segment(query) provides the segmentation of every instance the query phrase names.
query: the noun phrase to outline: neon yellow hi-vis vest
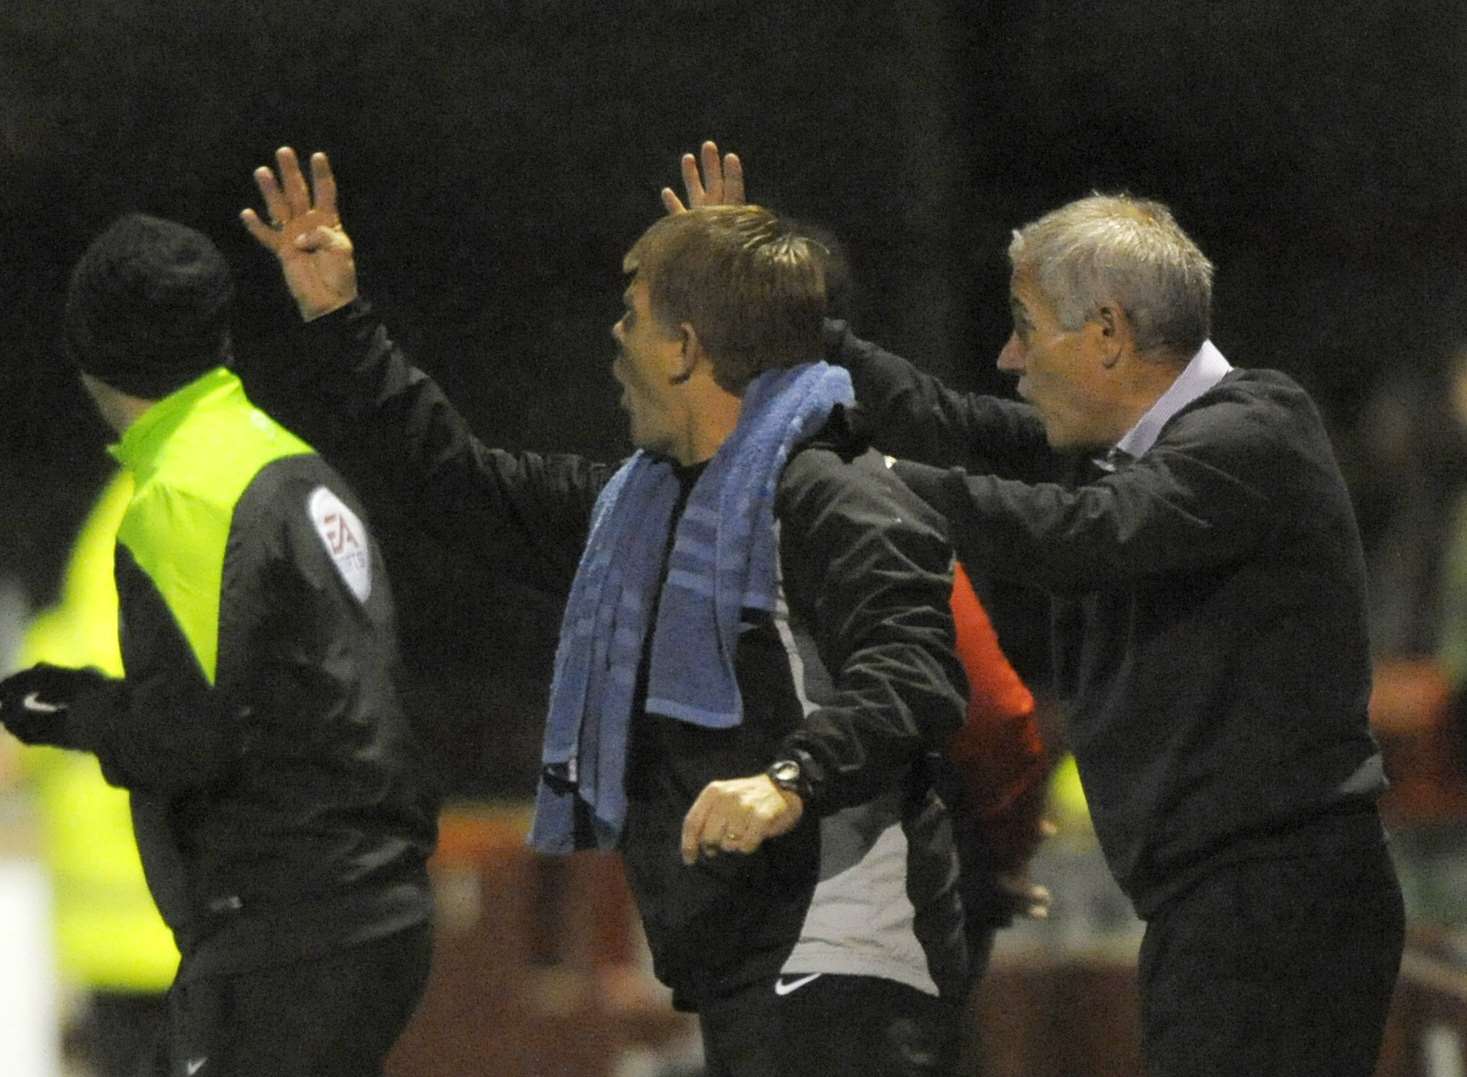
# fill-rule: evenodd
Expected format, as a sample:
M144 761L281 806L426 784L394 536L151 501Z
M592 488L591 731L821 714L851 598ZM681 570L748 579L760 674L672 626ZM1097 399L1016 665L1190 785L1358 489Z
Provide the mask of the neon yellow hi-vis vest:
M143 875L133 833L128 792L106 785L94 755L49 748L27 749L23 758L37 799L44 849L52 879L58 959L63 976L89 989L159 994L173 981L179 959L172 934L159 915ZM28 630L21 653L22 665L44 662L70 667L94 666L115 677L123 674L118 642L118 603L113 571L115 535L133 491L130 475L121 471L110 481L83 525L68 563L59 604L39 615Z
M215 684L219 651L220 593L232 508L264 464L283 457L313 453L308 445L250 404L236 374L220 366L169 395L142 415L109 451L132 472L135 493L118 527L117 538L164 599L209 685ZM220 452L216 443L220 428L232 429L238 439L231 452Z

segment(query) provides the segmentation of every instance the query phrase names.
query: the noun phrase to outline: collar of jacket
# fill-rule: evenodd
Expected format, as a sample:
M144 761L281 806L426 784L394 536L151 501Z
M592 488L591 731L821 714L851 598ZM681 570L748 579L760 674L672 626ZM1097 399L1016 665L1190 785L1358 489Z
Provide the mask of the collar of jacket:
M193 414L216 405L224 400L243 395L243 387L237 375L223 366L215 368L158 401L128 428L118 443L107 449L113 457L139 477L146 475L171 435Z

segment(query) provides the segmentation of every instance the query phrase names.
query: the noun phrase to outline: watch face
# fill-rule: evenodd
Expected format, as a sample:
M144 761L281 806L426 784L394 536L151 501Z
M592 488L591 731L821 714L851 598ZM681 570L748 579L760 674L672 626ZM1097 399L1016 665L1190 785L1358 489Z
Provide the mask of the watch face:
M771 776L778 782L797 782L801 774L799 764L793 761L786 760L775 763L770 769Z

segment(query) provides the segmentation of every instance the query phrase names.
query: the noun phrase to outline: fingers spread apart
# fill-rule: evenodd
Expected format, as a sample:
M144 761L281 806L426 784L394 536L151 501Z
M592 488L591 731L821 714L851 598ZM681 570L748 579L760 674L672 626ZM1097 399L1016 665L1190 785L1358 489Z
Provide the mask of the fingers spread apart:
M328 241L318 230L339 228L336 182L327 155L318 151L310 158L311 182L307 183L294 150L288 146L276 150L276 171L265 165L254 170L253 177L264 203L268 224L250 207L239 215L247 230L264 246L279 254L290 248L311 249Z
M744 176L741 162L737 155L731 153L721 156L715 142L710 140L703 143L698 154L686 153L680 158L680 170L687 201L686 205L670 187L661 188L660 197L666 212L672 215L707 206L744 204L745 198Z

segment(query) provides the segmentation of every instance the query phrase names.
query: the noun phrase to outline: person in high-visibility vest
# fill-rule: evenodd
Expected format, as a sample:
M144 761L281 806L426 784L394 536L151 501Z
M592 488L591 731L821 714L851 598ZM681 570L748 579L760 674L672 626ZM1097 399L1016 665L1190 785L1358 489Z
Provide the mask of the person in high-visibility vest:
M233 285L224 257L205 235L178 223L133 212L118 219L90 245L72 272L64 321L66 352L98 410L120 438L111 453L132 473L135 488L118 527L115 564L124 679L91 668L40 663L0 680L0 721L16 739L93 752L109 782L129 789L135 833L150 890L183 955L168 998L168 1028L151 1053L152 1075L268 1074L278 1077L375 1074L422 994L430 958L432 896L425 863L435 837L436 791L400 702L394 610L384 565L355 494L308 446L252 405L231 369L228 316Z
M21 768L35 797L44 853L53 888L57 959L64 978L87 991L88 1003L82 1030L92 1071L100 1077L133 1077L164 1015L164 996L177 970L178 952L146 886L133 833L128 794L105 783L95 756L45 746L22 751ZM117 529L132 492L130 475L120 471L105 487L83 525L66 567L59 604L39 614L28 627L19 656L23 665L45 662L64 666L95 667L114 677L122 674L112 553Z

